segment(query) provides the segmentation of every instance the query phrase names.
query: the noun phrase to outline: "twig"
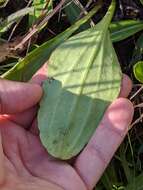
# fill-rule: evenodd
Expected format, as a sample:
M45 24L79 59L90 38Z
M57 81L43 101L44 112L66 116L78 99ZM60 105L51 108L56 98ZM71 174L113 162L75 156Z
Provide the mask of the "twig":
M56 9L52 10L54 11L50 13L52 14L47 15L41 22L37 27L39 29L51 19L55 14L56 13L57 13L64 4L66 0L61 0L61 2L57 5L58 6L54 8Z
M87 15L88 13L81 3L80 2L79 0L74 0L74 2L81 10L84 15ZM91 20L90 24L92 26L94 26L95 25L93 21L92 20L93 19L89 19ZM82 15L81 13L79 16L79 19Z
M90 5L92 2L92 0L90 0L86 3L88 4L84 7L87 9Z
M48 7L50 0L47 0L46 3L45 7L44 8L45 11Z
M131 100L136 96L143 90L143 86L142 85L138 91L137 89L137 92L132 95L134 96L131 96L130 100Z
M24 17L20 18L19 20L15 25L12 30L12 31L9 36L8 41L8 43L11 39L17 27L23 18ZM30 3L31 5L32 0L30 0L27 5L26 7L29 7Z
M48 14L38 25L33 26L32 30L29 31L29 32L23 39L14 49L15 50L20 49L31 37L37 33L42 26L48 22L51 18L52 17L55 15L64 4L66 0L61 0L61 1L54 9L50 14L49 12L49 16Z
M143 118L143 114L141 114L141 116L132 123L129 128L130 129L136 124L140 122Z
M139 108L143 107L143 103L141 103L139 104L134 106L134 108Z

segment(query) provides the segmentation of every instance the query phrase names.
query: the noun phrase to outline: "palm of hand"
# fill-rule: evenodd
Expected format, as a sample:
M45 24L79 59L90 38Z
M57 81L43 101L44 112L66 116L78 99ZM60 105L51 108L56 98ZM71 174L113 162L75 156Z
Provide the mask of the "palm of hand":
M10 121L1 118L0 126L1 124L1 130L3 142L4 157L4 164L6 168L5 171L6 172L3 187L2 185L1 190L32 190L38 190L40 189L45 190L49 189L50 190L61 190L62 185L66 189L74 189L74 187L67 187L71 184L77 182L80 189L86 189L79 177L71 166L65 163L61 163L56 161L51 160L47 153L42 146L37 136L33 135L31 132L27 131L21 127ZM67 178L70 182L68 184Z
M35 119L37 110L34 105L38 102L42 94L41 89L38 85L26 84L4 81L0 81L1 107L0 113L4 114L6 113L11 115L1 115L0 122L0 128L2 143L2 147L0 144L0 190L40 190L38 189L46 190L83 190L92 189L99 179L110 160L113 154L127 132L127 128L131 120L133 113L132 105L126 99L120 99L111 105L104 117L100 127L97 130L90 142L85 149L76 160L72 166L64 162L58 161L51 158L41 144L38 136L35 132ZM104 155L104 151L106 142L101 142L104 140L104 136L107 136L114 135L109 141L111 142ZM113 121L109 116L113 111L114 113ZM104 122L111 127L110 129L104 125ZM126 89L125 97L130 91ZM101 148L97 145L101 143ZM121 113L119 118L117 114ZM12 101L14 97L16 101ZM25 129L29 126L29 130ZM122 118L122 121L118 121ZM1 155L3 150L3 156Z

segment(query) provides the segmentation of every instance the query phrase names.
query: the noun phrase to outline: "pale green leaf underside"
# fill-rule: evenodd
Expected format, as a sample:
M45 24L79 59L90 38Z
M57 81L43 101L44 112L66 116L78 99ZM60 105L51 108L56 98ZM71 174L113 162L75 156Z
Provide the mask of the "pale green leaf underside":
M110 36L108 31L105 27L103 21L93 28L74 36L61 45L55 50L50 59L48 72L50 77L54 78L54 80L50 79L44 82L43 88L44 90L44 94L40 105L40 109L38 115L38 124L40 131L40 137L43 144L52 156L63 159L68 159L78 154L90 139L99 123L108 105L118 96L120 89L121 77L121 73L117 58L111 42Z

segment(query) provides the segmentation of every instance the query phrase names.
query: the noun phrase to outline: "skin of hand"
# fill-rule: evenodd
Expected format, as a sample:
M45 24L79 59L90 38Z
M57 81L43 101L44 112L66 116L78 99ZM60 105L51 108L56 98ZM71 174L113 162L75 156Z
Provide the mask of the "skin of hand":
M130 101L126 99L132 87L132 84L129 78L125 74L123 77L120 97L109 106L98 128L85 148L81 153L74 161L71 165L65 162L56 160L49 155L42 145L39 138L36 123L37 104L40 100L42 95L42 89L39 84L45 79L44 71L43 67L34 77L30 83L14 82L0 79L0 158L0 190L40 190L38 189L47 190L92 190L97 183L111 159L120 144L123 140L128 131L128 128L131 122L133 115L133 107Z

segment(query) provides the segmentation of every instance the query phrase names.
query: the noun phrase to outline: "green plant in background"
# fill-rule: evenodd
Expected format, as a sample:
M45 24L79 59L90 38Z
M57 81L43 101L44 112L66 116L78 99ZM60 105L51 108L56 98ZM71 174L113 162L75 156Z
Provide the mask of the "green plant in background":
M105 17L94 27L78 34L69 39L58 47L53 53L49 60L48 72L49 80L44 82L44 95L40 107L38 118L38 124L40 131L40 137L43 144L47 149L49 153L55 157L62 159L69 159L79 153L91 137L99 123L108 105L117 98L120 90L121 80L121 72L117 57L112 44L108 28L114 12L115 6L115 1L113 1ZM93 121L95 117L97 121Z
M129 37L142 30L143 30L143 21L137 20L124 20L120 21L112 22L110 25L110 30L111 34L112 42L117 42L125 39ZM81 7L80 7L76 4L73 2L72 2L69 4L70 5L65 7L65 11L70 23L73 24L76 20L80 16L83 11ZM91 27L90 22L90 20L80 27L79 31L83 31ZM82 6L81 4L80 6Z
M29 14L29 26L32 26L37 20L38 19L44 15L45 14L50 13L48 12L52 11L53 7L53 5L52 7L53 2L54 1L50 0L48 4L47 5L47 0L33 0L32 6L34 9L34 10L33 14ZM42 29L44 27L43 25Z
M12 14L2 21L0 25L0 36L8 30L12 25L13 24L16 22L20 21L18 20L20 19L24 16L32 12L34 12L34 8L32 7L26 7L28 8L24 8Z
M11 80L23 81L27 81L31 79L31 78L35 73L49 58L54 49L67 39L83 24L89 19L98 11L101 6L102 5L98 5L94 8L88 13L85 17L78 21L73 25L67 29L67 30L62 33L58 35L54 38L46 42L34 50L29 54L21 61L20 61L13 67L1 76L4 78Z
M143 54L143 34L141 34L136 43L136 44L133 54L132 60L131 62L133 66L134 64L133 71L136 78L139 82L143 83L143 62L142 58Z
M74 33L79 27L81 32L82 31L85 30L85 24L83 28L80 28L83 23L87 23L87 20L93 16L97 11L93 12L88 16L84 18L89 18L82 21L82 19L80 23L80 20L63 33L58 35L54 38L46 42L40 46L38 47L29 54L22 60L21 60L13 67L5 73L2 77L11 80L28 81L32 76L49 58L49 57L54 49L61 43ZM141 21L127 20L123 21L120 21L111 23L110 26L111 38L113 42L115 42L123 40L142 30L143 30L143 22ZM45 6L45 1L41 1L43 2L41 4L40 2L37 7L35 3L33 14L34 19L35 18L34 14L35 10L37 12L39 13L36 14L38 19L41 13L41 8ZM79 15L79 13L80 9L76 6L77 8L75 9L74 14L74 18ZM70 8L66 7L66 11L68 12L68 10L71 11L71 7L73 11L73 4L70 4ZM50 8L52 4L52 1L51 0L48 4ZM4 24L1 30L4 31L4 26L7 28ZM40 10L38 10L38 6L41 6ZM16 20L18 20L18 15L20 14L17 14L17 16ZM98 10L100 6L97 6L97 10ZM33 6L32 5L32 9L33 11ZM35 2L37 1L33 1L33 3ZM7 25L11 24L11 21L10 23ZM31 13L30 16L31 18ZM13 23L14 19L12 22ZM87 29L87 24L86 27Z
M49 58L52 52L56 47L70 36L84 23L96 12L92 11L90 15L90 12L85 18L78 21L74 24L71 27L61 34L58 35L54 38L46 42L40 46L38 47L29 54L22 60L21 60L13 67L4 74L1 76L3 77L10 80L26 81L30 80L30 79L34 74ZM116 22L111 23L109 28L111 33L111 38L113 42L121 41L121 40L125 39L142 30L143 28L143 22L141 21L137 21L130 20L126 21L122 21ZM100 6L97 6L96 11L98 10Z

